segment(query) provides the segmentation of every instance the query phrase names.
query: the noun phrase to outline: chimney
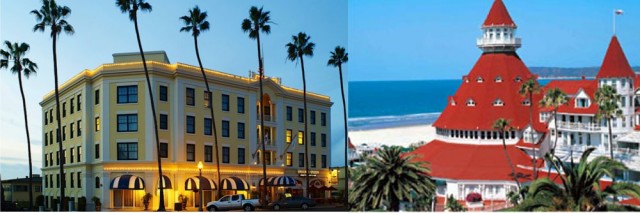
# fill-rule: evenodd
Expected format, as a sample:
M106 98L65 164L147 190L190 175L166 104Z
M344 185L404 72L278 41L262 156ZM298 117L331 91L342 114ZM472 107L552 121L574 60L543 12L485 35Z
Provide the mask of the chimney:
M586 80L586 78L583 74L581 77L582 80Z

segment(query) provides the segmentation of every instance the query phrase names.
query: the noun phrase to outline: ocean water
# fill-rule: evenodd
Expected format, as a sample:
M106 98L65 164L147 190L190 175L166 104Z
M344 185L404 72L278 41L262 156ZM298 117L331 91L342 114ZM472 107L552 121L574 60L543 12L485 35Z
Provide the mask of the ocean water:
M349 104L348 125L351 130L358 130L383 128L424 124L430 124L434 122L447 105L447 97L454 95L463 80L417 80L415 81L375 81L349 82ZM538 80L541 85L547 84L550 80Z

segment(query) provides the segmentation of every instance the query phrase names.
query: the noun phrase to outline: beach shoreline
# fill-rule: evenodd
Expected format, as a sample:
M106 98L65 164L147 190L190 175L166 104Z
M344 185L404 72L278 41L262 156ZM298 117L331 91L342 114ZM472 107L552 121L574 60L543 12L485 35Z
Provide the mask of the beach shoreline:
M435 127L430 124L421 124L417 125L409 125L379 128L359 130L349 130L349 137L355 146L359 146L362 144L375 144L391 146L393 145L407 147L414 143L422 142L427 143L434 139L436 135Z

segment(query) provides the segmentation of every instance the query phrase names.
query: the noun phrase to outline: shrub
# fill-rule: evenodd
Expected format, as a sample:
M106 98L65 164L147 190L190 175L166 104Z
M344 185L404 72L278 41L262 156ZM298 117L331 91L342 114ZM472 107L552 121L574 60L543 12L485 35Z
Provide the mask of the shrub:
M481 194L475 192L471 192L473 193L469 193L466 197L465 200L468 202L478 202L482 201L482 197Z

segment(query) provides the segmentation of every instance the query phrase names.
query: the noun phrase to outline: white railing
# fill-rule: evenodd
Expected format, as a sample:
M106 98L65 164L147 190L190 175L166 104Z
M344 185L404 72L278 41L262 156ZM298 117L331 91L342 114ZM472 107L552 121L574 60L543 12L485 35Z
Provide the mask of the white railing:
M595 131L600 131L601 129L600 125L597 123L574 122L568 122L558 121L558 128L562 129L575 130Z
M497 46L510 45L514 45L520 47L521 45L521 38L498 39L494 38L478 38L477 41L477 45L480 46Z

